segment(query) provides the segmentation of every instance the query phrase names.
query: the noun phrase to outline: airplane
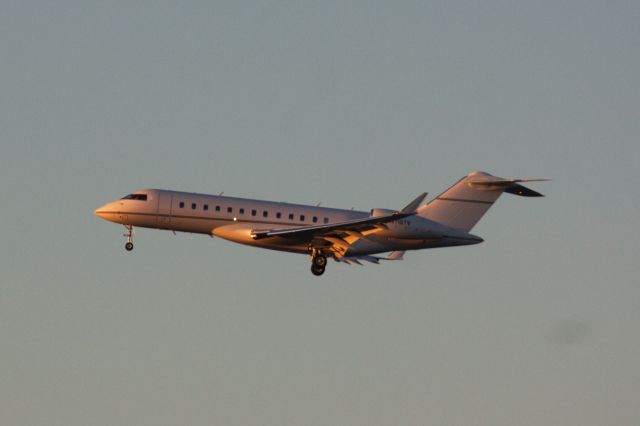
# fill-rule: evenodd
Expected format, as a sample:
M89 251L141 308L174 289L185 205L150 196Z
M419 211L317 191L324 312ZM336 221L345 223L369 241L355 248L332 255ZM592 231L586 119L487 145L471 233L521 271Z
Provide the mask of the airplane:
M311 260L311 272L317 276L324 274L328 258L347 264L378 263L382 260L396 261L402 259L407 250L470 245L481 243L484 239L469 233L503 192L526 197L540 197L544 195L519 184L525 182L545 181L549 179L504 179L478 170L463 177L448 189L423 205L427 193L421 194L400 210L374 208L368 212L231 197L157 189L142 189L95 209L96 216L125 226L126 251L132 251L134 226L139 227L203 234L255 247L309 255ZM375 255L390 252L385 258Z

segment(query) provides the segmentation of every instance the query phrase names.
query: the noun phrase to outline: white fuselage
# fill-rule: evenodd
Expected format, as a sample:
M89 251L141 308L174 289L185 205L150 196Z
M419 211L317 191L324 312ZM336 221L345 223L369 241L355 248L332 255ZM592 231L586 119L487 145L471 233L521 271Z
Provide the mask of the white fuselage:
M140 190L127 197L106 204L95 211L96 215L113 222L133 226L203 234L220 237L235 242L259 247L305 254L309 252L309 244L289 239L273 238L258 241L251 237L253 231L294 228L336 223L388 213L388 210L374 210L367 212L230 197L154 189ZM389 223L355 242L348 249L346 256L367 255L397 250L406 250L475 244L483 240L460 230L448 227L419 216L412 216Z

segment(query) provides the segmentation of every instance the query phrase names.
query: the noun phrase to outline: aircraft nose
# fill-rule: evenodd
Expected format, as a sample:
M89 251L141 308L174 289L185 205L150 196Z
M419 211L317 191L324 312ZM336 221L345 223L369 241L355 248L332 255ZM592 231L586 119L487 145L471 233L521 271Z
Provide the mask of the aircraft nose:
M102 218L106 218L105 217L107 213L107 204L105 204L95 210L94 213L97 216Z

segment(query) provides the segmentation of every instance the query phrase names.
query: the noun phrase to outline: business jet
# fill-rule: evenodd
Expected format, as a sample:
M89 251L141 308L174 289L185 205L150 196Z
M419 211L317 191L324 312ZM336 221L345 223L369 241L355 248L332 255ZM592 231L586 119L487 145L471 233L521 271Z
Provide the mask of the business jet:
M544 181L548 179L504 179L477 170L462 178L443 193L423 205L427 193L421 194L400 210L374 208L369 212L239 198L220 195L209 195L158 189L145 189L134 192L118 200L110 202L95 210L96 216L125 226L126 251L132 251L134 226L138 227L204 234L255 247L309 255L311 260L311 272L317 276L324 274L328 257L347 264L378 263L382 260L401 261L405 252L410 250L479 244L483 239L470 233L472 229L503 192L528 197L541 197L541 194L519 184L525 182ZM386 257L375 256L381 253L389 253Z

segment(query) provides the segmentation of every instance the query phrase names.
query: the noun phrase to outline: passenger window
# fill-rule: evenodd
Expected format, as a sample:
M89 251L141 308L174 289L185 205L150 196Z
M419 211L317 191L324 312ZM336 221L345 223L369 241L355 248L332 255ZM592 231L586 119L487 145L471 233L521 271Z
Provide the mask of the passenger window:
M313 223L317 223L318 219L316 216L312 216L314 217L312 219Z
M279 219L281 218L281 213L279 212L276 213L276 218Z
M245 209L244 208L240 208L239 211L240 214L244 214L245 213Z
M268 217L268 211L263 211L263 217L266 217L264 218Z
M216 205L215 210L217 212L219 212L221 209L219 205Z
M196 203L192 203L191 206L192 209L195 210L197 206Z
M184 208L185 203L181 201L179 204L179 208Z
M323 222L325 224L329 223L329 219L326 217L324 217Z
M304 215L300 215L300 221L304 222L305 218L305 216Z
M208 211L209 206L207 205L209 204L204 204L203 209L204 211Z
M294 220L294 214L292 213L290 213L288 217L290 221L291 220Z
M251 213L252 216L256 216L257 212L256 210L252 210Z
M228 213L232 213L233 209L232 207L228 207L227 210Z

